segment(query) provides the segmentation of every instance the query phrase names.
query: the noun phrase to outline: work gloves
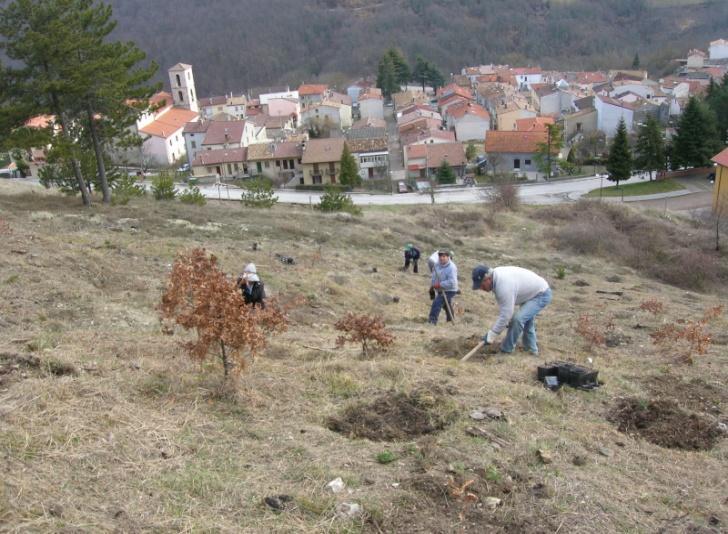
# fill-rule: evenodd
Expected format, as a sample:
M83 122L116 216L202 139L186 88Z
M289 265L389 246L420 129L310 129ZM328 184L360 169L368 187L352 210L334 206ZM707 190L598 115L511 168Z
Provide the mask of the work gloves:
M497 336L492 330L490 330L485 334L487 335L483 336L482 341L487 345L488 345L492 344L495 340Z

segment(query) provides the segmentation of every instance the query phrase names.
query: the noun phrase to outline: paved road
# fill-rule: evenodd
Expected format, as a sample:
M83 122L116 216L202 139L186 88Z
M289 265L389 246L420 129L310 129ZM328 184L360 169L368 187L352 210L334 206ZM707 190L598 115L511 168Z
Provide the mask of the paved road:
M595 177L524 184L518 186L520 195L522 201L529 204L554 204L576 200L582 195L600 186L601 178ZM356 205L404 205L427 204L431 203L430 195L426 193L378 194L352 193L351 197ZM461 187L437 191L435 198L435 203L479 203L484 201L483 193L486 188ZM284 190L276 191L280 203L297 203L302 204L317 203L321 193ZM236 200L240 200L240 190L232 187L211 185L198 187L209 198L214 198ZM625 183L640 182L639 178L635 177Z

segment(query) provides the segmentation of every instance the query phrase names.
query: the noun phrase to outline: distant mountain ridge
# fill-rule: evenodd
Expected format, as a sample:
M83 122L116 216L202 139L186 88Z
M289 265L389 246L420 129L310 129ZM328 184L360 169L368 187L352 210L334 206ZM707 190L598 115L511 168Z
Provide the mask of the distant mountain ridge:
M518 65L538 64L546 68L583 69L628 67L637 51L645 67L659 70L694 46L705 49L709 41L720 37L728 38L728 2L721 0L501 0L214 0L205 3L198 0L111 0L118 25L115 37L136 41L161 67L160 80L165 80L166 68L180 61L193 64L199 94L206 95L245 90L252 87L285 83L296 85L303 80L343 80L347 76L373 74L383 49L396 45L412 60L417 53L434 62L445 72L453 72L468 64L502 62Z

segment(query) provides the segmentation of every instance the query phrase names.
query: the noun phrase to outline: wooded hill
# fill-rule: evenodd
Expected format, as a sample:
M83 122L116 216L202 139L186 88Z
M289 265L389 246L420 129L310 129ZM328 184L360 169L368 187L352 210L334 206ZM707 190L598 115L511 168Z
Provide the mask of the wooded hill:
M166 68L182 60L194 66L199 95L246 90L251 87L323 79L337 84L352 75L374 73L382 51L391 46L399 47L411 61L418 54L436 63L445 73L457 71L465 64L501 62L517 65L539 64L545 68L591 69L629 67L637 51L643 66L659 72L671 68L670 60L684 56L690 47L706 48L708 41L725 36L728 25L728 2L717 0L512 0L316 0L216 0L207 3L196 0L111 0L119 24L115 36L136 41L162 68L158 79L166 79Z

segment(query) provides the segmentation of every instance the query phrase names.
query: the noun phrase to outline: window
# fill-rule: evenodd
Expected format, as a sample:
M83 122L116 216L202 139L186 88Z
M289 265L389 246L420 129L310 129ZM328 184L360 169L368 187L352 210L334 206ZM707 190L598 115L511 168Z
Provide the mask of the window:
M582 123L578 122L576 125L576 132L581 132L582 130Z
M280 160L276 160L276 167L281 167L281 162Z
M283 169L286 170L288 169L288 161L286 160L282 160L283 164Z
M178 94L180 102L184 102L183 92L182 91L178 91Z
M322 178L320 174L313 174L312 177L312 183L315 184L322 184Z
M256 165L257 173L261 173L262 171L262 166L261 162L256 162Z
M238 163L234 163L234 168L236 172L239 171L239 165Z
M172 139L169 139L169 145L172 146L173 142L172 144Z
M299 181L300 185L304 185L305 184L305 180L303 176L302 175L299 179Z
M192 140L191 143L191 148L196 149L194 148L198 148L197 147L196 141Z
M194 91L191 88L190 90L190 97L191 101L195 101Z
M531 165L531 160L529 159L525 159L524 162L525 165Z
M336 170L335 168L335 164L334 162L330 162L329 165L329 173L331 174L335 174Z
M520 158L516 158L514 159L513 168L516 169L520 169L521 167L520 162L521 164Z
M191 79L191 75L189 71L187 73L187 79L189 80Z
M295 168L294 164L294 162L295 164L294 159L290 159L292 160L289 160L289 167L290 169L294 169Z
M176 78L177 86L180 86L181 84L181 82L179 74L176 74Z
M269 168L270 167L270 163L269 161L265 161L264 164L265 168Z
M318 163L314 163L313 166L313 172L316 174L320 173L319 172L319 165Z
M228 163L227 166L227 171L229 175L233 174L232 171L232 167L230 163Z

